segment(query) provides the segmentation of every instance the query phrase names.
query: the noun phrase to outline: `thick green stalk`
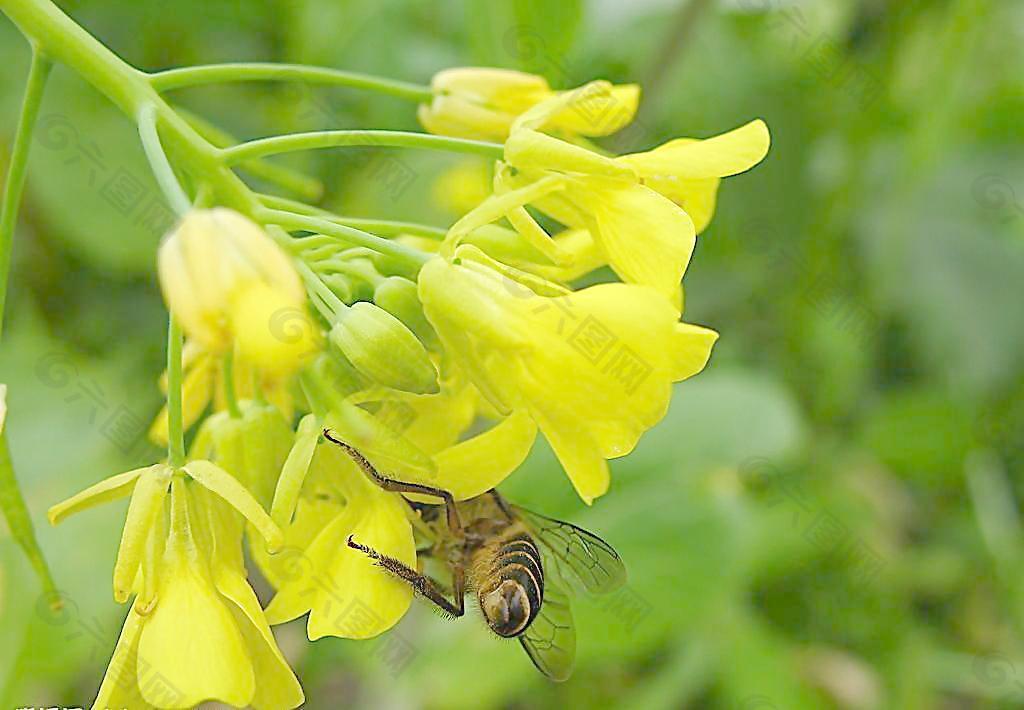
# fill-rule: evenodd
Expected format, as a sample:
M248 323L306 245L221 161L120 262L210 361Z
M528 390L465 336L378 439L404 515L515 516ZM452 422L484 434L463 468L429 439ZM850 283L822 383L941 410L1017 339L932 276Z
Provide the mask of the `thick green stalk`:
M218 160L218 151L162 99L149 83L149 76L129 65L80 27L49 0L0 0L0 9L18 26L20 30L52 60L66 65L106 96L126 114L134 120L145 105L152 104L156 119L163 130L168 146L192 173L202 175L204 180L213 186L221 203L250 215L258 205L252 193L238 177Z
M228 63L226 64L193 66L162 71L151 75L151 83L155 89L162 92L185 87L215 83L259 81L292 81L340 86L369 90L417 102L430 102L434 96L430 87L358 73L328 68L289 64L259 63Z
M223 150L222 157L229 165L256 158L288 152L335 147L409 147L479 155L496 160L502 160L505 150L502 144L416 132L379 130L329 130L283 135L254 140Z

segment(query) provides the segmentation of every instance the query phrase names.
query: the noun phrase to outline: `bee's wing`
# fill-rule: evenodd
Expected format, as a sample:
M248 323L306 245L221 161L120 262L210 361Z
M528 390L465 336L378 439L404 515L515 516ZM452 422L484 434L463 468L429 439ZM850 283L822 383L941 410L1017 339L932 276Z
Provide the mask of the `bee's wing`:
M552 578L546 578L542 606L536 617L524 633L518 637L522 646L536 667L551 680L560 682L568 679L571 674L574 662L576 647L576 638L568 595Z
M597 536L569 523L553 519L513 505L512 509L527 525L534 537L545 549L547 560L553 560L563 579L578 582L589 594L603 594L615 591L626 582L626 570L620 557L609 544Z

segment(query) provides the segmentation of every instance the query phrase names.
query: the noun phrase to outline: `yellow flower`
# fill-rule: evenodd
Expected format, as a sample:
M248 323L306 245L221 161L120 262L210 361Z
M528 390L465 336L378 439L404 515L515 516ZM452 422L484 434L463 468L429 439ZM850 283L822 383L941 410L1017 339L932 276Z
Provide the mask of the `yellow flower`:
M285 550L261 562L278 592L266 610L271 623L282 623L308 612L307 633L311 640L327 635L367 639L391 628L408 609L412 595L407 584L400 583L345 544L348 536L414 568L416 564L409 508L400 495L382 490L334 443L318 443L324 426L383 466L380 473L399 480L441 487L462 501L494 488L523 462L535 439L536 427L525 411L512 414L482 433L462 441L462 436L475 420L476 391L463 378L451 376L438 394L421 396L390 391L369 391L348 399L345 414L331 413L322 421L311 413L300 422L293 446L279 478L271 516L285 531ZM429 454L429 468L409 459L409 447ZM373 416L355 405L359 402L378 405Z
M243 515L275 549L283 542L281 532L239 482L209 461L192 460L178 472L163 464L112 476L49 510L53 524L80 510L131 494L131 499L114 572L114 595L121 603L136 595L93 707L98 708L151 706L188 709L207 700L218 700L237 707L292 708L304 702L302 690L276 644L257 599L246 580L240 547Z
M650 151L620 156L618 162L631 166L641 178L642 183L670 199L684 209L693 220L698 234L704 230L713 216L720 179L747 171L763 160L770 146L770 134L763 120L755 120L731 131L703 140L682 138L670 141Z
M309 425L315 418L307 420L305 440L297 442L296 459L290 459L291 472L282 474L280 486L302 485L306 467L319 485L330 492L319 496L319 506L305 496L295 524L300 527L299 546L284 548L277 559L271 557L271 565L277 565L278 592L265 610L271 624L283 623L308 612L307 635L311 641L329 635L355 639L372 638L392 627L406 612L413 600L410 586L394 578L361 553L347 546L346 541L349 536L404 564L415 567L415 544L405 505L400 496L384 491L369 480L339 448L332 444L315 446L319 430ZM290 504L275 505L275 513L289 520L300 500L296 488ZM309 512L322 527L315 529L304 514Z
M725 134L701 142L682 138L645 153L610 158L539 131L564 108L557 98L534 107L518 119L505 146L505 159L496 172L496 194L459 220L448 233L449 249L471 232L505 216L524 239L557 266L572 266L573 258L536 223L523 206L532 204L568 226L588 230L600 255L625 282L651 286L678 304L679 285L693 251L697 232L706 227L714 211L715 195L720 178L747 170L762 159L768 150L769 136L765 124L759 120Z
M665 416L673 383L694 375L705 366L717 334L710 330L678 321L678 313L658 292L646 287L623 284L603 284L574 292L494 262L473 246L459 247L453 261L437 258L423 266L418 284L426 312L447 350L500 412L527 411L547 438L582 499L588 503L608 490L609 477L606 459L628 455L642 434Z
M190 211L163 240L158 253L158 271L164 296L169 308L188 336L210 351L223 352L236 345L239 355L270 375L284 375L294 371L317 349L316 329L310 326L297 328L289 322L306 317L306 294L288 256L258 225L242 215L226 208Z
M478 139L503 140L518 117L533 107L549 99L570 97L572 101L553 113L549 121L550 129L566 136L606 136L618 131L634 118L639 100L639 87L635 85L612 86L606 91L593 91L592 84L565 92L552 91L546 80L541 76L505 69L465 67L445 70L436 74L432 82L434 98L430 104L420 106L418 115L423 126L431 133Z

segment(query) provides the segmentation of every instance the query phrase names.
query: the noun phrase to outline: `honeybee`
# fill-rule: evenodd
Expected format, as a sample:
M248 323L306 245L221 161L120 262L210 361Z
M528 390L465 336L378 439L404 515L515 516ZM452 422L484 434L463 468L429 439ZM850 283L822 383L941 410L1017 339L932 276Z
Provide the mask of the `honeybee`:
M412 518L428 544L417 552L418 561L433 560L452 575L450 587L349 537L346 545L367 555L381 568L412 586L413 590L452 617L464 616L466 593L473 593L489 628L500 637L517 639L537 669L553 681L564 681L570 676L575 658L576 639L568 591L575 585L590 594L607 594L624 585L627 573L620 557L608 543L575 525L543 516L509 503L495 489L466 501L456 501L450 492L421 484L398 481L381 475L365 457L325 429L323 437L341 447L378 486L387 491L436 498L440 504L428 504L405 499L416 515Z

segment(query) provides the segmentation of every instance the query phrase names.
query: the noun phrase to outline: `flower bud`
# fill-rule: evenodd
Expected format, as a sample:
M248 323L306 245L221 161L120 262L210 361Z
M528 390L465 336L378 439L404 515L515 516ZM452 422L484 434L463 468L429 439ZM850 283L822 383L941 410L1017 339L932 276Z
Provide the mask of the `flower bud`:
M359 372L377 383L399 390L420 394L435 393L439 391L436 371L423 345L403 323L383 309L367 302L359 302L340 314L336 323L330 333L331 340Z
M418 114L423 126L432 133L470 138L502 139L507 136L512 123L518 115L550 94L549 85L543 77L511 70L467 67L440 71L431 82L435 97L430 105L421 105Z
M274 337L274 316L282 312L300 313L306 307L304 290L287 254L253 221L229 208L191 210L164 239L158 253L158 272L164 296L169 308L188 336L212 351L225 351L235 342L253 364L270 372L283 373L298 367L301 354L312 349L310 337L290 338Z
M384 280L376 287L374 295L374 302L380 307L397 318L411 330L421 342L431 346L436 346L438 342L435 331L426 318L418 296L416 284L409 280L398 276L393 276Z
M639 88L635 85L612 86L606 82L598 82L564 92L554 92L542 76L504 69L465 67L441 71L432 79L433 101L420 106L418 114L421 123L431 133L476 139L505 140L517 118L544 102L559 100L545 115L543 122L550 128L565 134L596 137L610 135L627 125L635 115L639 99Z

